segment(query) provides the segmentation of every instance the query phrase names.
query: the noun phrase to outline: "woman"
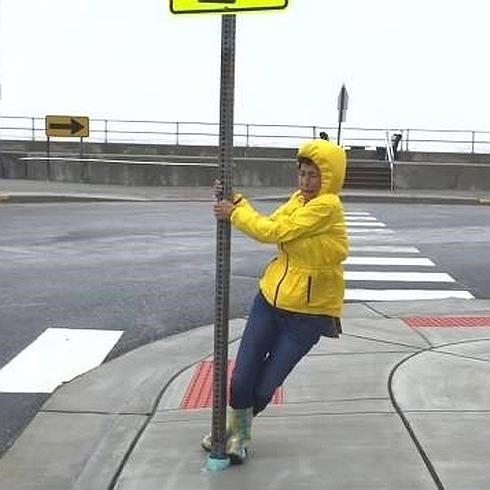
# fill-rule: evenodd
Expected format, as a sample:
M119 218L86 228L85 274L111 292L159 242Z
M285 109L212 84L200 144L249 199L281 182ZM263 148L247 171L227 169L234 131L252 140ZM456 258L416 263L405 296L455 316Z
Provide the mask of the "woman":
M235 194L232 201L220 200L214 204L214 213L217 219L230 220L234 227L260 242L278 244L278 254L267 266L259 282L259 291L255 299L241 340L231 381L230 418L227 434L227 453L233 463L241 463L245 461L250 443L252 418L266 408L274 393L294 367L323 336L338 337L341 332L340 319L343 304L344 286L342 262L347 257L348 243L342 204L338 196L345 178L346 158L343 148L327 140L316 139L303 144L297 152L299 189L288 200L268 217L257 212L243 196ZM208 451L212 445L209 434L203 439L202 446ZM217 196L223 188L218 181L214 188Z

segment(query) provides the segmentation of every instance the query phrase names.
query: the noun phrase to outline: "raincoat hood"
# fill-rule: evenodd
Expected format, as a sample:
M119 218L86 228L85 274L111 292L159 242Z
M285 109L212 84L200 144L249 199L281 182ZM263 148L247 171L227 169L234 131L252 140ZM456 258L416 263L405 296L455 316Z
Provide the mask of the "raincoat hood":
M342 188L344 182L346 169L346 154L344 149L335 143L321 139L314 139L302 145L298 150L297 157L308 158L316 164L321 174L321 188L319 194L339 194Z

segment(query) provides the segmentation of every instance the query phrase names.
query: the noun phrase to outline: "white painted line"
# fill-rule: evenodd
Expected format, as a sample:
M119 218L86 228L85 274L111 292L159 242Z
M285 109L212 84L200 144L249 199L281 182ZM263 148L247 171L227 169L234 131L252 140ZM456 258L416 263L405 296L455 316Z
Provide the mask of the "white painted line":
M456 282L450 275L444 273L416 272L400 272L368 271L345 271L344 276L345 280L354 281L384 281L407 282Z
M370 216L352 216L345 215L346 221L354 220L357 221L377 221L377 218Z
M0 246L0 252L5 253L11 254L12 253L16 254L31 255L39 255L38 252L30 250L29 249L10 246Z
M360 234L364 233L377 234L393 234L394 232L395 231L389 229L383 228L380 229L378 228L371 229L367 228L354 228L352 229L348 227L348 234Z
M347 216L371 216L371 213L367 212L354 212L350 211L352 212L345 212L344 215Z
M378 227L382 228L386 227L386 224L379 222L364 222L350 221L346 221L347 228L348 227L367 227L365 228L372 227L370 228Z
M344 265L387 265L391 266L395 265L406 266L429 266L431 267L436 265L429 259L427 258L399 257L370 257L352 256L343 261Z
M93 158L84 158L62 157L21 157L20 160L45 161L57 161L88 162L126 164L139 164L144 165L149 164L163 166L189 166L212 167L218 167L217 163L182 162L176 162L141 160L109 159Z
M398 235L394 233L385 233L382 237L378 234L350 234L349 239L350 243L359 242L364 242L362 243L370 242L374 244L382 242L386 244L389 243L405 243L405 241Z
M417 248L409 246L383 245L376 246L376 245L371 246L369 245L360 245L358 246L350 246L349 249L352 252L380 253L401 253L405 254L410 253L417 254L421 252Z
M11 393L51 393L59 384L69 381L75 377L100 365L106 356L122 335L123 331L116 331L84 329L48 328L35 340L0 370L0 392Z
M358 289L346 289L345 294L345 300L368 301L387 301L410 300L419 300L440 299L449 298L474 299L473 295L467 291L455 290L415 290L411 289L403 290L398 289L386 290Z

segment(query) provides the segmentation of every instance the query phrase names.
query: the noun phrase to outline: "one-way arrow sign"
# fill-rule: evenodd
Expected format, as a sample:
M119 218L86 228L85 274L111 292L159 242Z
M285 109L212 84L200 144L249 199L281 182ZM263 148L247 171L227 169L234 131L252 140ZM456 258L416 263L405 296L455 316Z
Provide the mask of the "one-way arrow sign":
M45 117L45 129L47 137L89 137L89 117L67 116L50 115Z

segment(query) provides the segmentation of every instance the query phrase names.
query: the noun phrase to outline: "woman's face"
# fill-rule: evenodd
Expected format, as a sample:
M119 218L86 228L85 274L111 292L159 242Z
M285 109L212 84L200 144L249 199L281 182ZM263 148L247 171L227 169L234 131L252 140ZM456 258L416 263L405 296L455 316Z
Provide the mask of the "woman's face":
M321 186L321 176L320 172L318 168L313 162L309 163L302 162L299 167L298 174L298 185L301 192L306 202L317 196L320 190Z

